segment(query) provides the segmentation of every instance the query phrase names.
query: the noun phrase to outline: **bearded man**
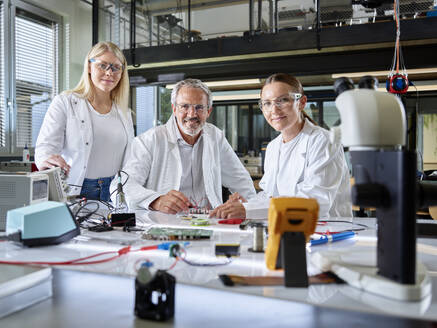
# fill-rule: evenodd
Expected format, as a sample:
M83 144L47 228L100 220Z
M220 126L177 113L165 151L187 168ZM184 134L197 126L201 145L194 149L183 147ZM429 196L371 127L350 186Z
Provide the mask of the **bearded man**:
M173 114L165 125L153 128L136 137L132 143L131 154L123 170L128 174L129 178L124 187L124 191L128 205L131 210L139 208L158 211L171 214L186 211L191 207L202 208L214 208L222 204L222 186L226 187L232 192L237 192L247 199L255 195L255 190L250 176L238 158L221 130L206 121L212 111L212 95L209 89L202 81L195 79L187 79L177 83L172 91L171 99ZM116 190L115 178L110 189Z

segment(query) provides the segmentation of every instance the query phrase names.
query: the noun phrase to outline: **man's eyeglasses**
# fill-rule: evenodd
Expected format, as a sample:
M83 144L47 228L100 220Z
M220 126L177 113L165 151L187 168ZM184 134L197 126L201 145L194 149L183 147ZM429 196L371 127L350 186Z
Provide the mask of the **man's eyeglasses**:
M99 59L91 58L89 61L89 62L94 63L96 63L97 68L103 72L105 72L110 69L111 69L114 74L118 74L121 73L124 67L125 66L121 65L109 63L104 62Z
M273 109L274 104L277 108L282 109L290 105L301 98L303 94L297 93L291 93L291 91L288 95L284 95L271 100L260 100L258 104L259 104L260 109L264 112L271 112Z
M190 108L192 108L194 109L196 113L203 113L207 110L207 106L200 104L178 104L176 105L179 110L185 113L187 113L188 112Z

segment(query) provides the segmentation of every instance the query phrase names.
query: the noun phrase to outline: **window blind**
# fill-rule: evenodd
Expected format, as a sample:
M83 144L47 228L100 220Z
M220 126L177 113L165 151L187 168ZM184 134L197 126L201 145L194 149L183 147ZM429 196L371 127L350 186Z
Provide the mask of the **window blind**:
M53 98L58 92L58 70L59 62L57 44L58 46L58 24L42 19L40 20L24 12L19 11L15 20L15 57L16 79L16 105L17 109L16 124L16 147L34 146L45 114Z
M155 109L154 111L156 100L156 86L149 86L145 87L137 87L136 90L136 128L137 136L144 132L153 127L155 119Z

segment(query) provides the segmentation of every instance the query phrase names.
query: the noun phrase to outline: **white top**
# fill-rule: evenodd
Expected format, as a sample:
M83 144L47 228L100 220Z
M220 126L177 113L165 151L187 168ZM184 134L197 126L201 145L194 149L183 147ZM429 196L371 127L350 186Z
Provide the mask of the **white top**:
M166 124L148 130L133 140L129 159L123 169L130 176L124 187L127 202L130 209L141 208L148 209L151 202L158 197L167 193L171 190L180 190L182 174L182 162L177 140L177 124L173 114ZM206 123L202 130L202 140L203 144L202 155L202 173L206 195L212 207L222 204L222 186L229 188L231 192L238 192L247 199L255 196L255 190L249 174L240 161L221 130L211 124ZM117 186L115 178L111 184L111 191L115 190Z
M35 148L35 161L38 168L40 168L45 160L50 156L54 154L60 154L71 167L69 175L66 182L80 187L71 186L69 194L78 195L80 191L86 171L93 143L93 128L89 111L86 99L83 98L73 93L62 93L54 98L47 111L39 133ZM134 136L133 124L130 110L127 112L122 111L118 106L115 106L127 136L127 146L123 149L124 155L124 162L128 156L130 148L130 143Z
M284 179L286 181L290 171L292 171L293 163L289 159L292 155L293 151L297 145L302 135L300 132L297 136L288 142L284 143L283 141L280 143L279 154L278 168L276 176L275 190L274 195L286 195L290 192L288 184L284 183Z
M199 208L207 207L209 203L205 190L202 171L202 161L203 141L202 134L198 139L194 145L190 145L185 141L180 133L179 129L177 129L177 140L181 158L182 172L180 187L179 191L183 193L190 201L195 206Z
M292 140L284 144L281 134L267 146L264 168L265 173L259 184L262 190L256 197L249 199L249 203L244 203L247 218L267 218L270 197L286 196L291 197L316 198L319 205L319 217L325 218L332 217L352 217L352 209L350 197L349 172L345 159L342 145L338 143L331 144L329 140L329 131L314 125L306 119L303 130Z
M94 142L92 146L85 177L89 179L96 179L102 177L110 177L115 175L122 165L124 150L127 144L127 135L119 116L114 106L113 105L109 113L103 114L96 111L88 101L87 101L90 113L93 130L92 129Z

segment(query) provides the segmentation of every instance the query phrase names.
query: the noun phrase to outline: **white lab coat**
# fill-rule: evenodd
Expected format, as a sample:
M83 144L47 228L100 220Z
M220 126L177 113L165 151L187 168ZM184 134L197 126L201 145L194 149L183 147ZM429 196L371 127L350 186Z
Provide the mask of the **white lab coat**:
M77 94L64 92L54 98L46 114L37 139L35 150L35 161L38 168L41 167L43 162L50 156L54 154L60 154L71 168L67 181L67 183L78 186L82 186L85 175L88 162L93 143L93 135L92 124L88 106L86 99L78 96ZM126 113L116 106L120 118L126 133L128 142L125 148L124 161L130 148L130 143L134 136L133 125L130 111ZM76 195L80 194L81 187L77 187L71 186L69 194Z
M244 204L247 218L267 218L270 197L284 196L310 198L315 198L319 204L319 217L352 217L352 209L350 195L349 172L344 156L342 145L338 143L334 144L330 143L328 131L306 120L298 142L290 154L288 164L290 168L287 172L287 176L279 177L279 183L289 191L286 195L279 195L276 188L280 150L282 134L275 138L267 147L264 168L265 173L259 184L263 191Z
M153 128L138 136L133 140L129 159L123 169L130 176L123 188L128 205L130 209L141 208L149 209L150 203L160 196L165 194L172 190L179 190L182 174L182 164L177 141L177 123L173 114L165 125ZM231 192L238 192L245 197L255 197L255 190L250 176L238 158L222 132L212 124L206 123L202 131L203 144L202 163L203 178L206 194L210 203L214 208L222 203L222 185L229 188ZM111 192L116 189L118 179L114 179L111 185ZM113 202L116 193L113 194Z

